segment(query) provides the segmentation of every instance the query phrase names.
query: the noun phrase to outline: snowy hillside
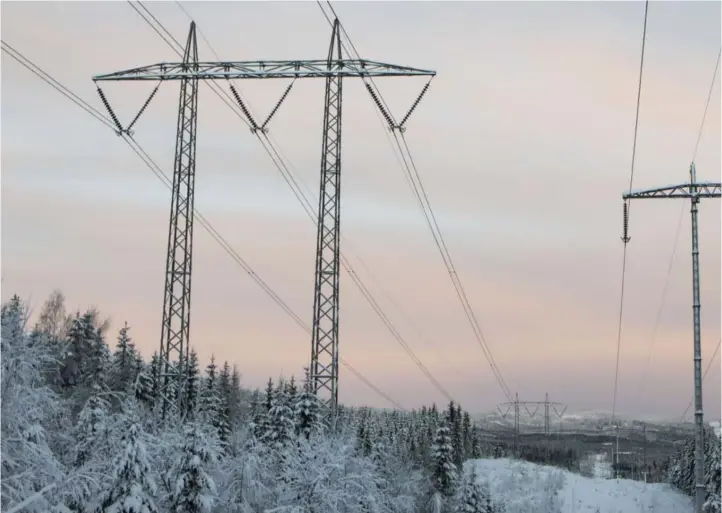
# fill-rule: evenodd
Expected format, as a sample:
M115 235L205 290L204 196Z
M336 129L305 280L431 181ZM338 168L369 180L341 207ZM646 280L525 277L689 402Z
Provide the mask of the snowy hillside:
M690 513L694 510L690 499L665 484L646 484L639 481L589 478L550 467L506 459L471 460L467 465L475 465L480 479L488 482L492 497L503 502L506 513L543 513L547 511L559 511L563 513Z

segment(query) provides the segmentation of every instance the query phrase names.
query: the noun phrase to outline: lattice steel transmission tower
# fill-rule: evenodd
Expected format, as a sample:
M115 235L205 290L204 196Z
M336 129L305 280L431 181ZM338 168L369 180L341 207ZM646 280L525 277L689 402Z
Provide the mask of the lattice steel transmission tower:
M506 417L513 408L514 412L514 427L516 456L519 457L519 443L521 406L525 409L531 419L538 413L540 407L544 406L544 430L546 457L549 458L549 441L551 430L551 411L553 411L560 420L568 407L560 402L550 402L547 393L544 401L519 401L518 394L515 394L515 401L498 404L497 408L502 418ZM529 407L534 407L534 411L530 411ZM502 412L502 408L506 408L506 412ZM560 412L556 407L563 408Z
M624 203L623 208L623 233L622 240L626 245L631 239L628 233L628 201L632 199L671 198L691 199L692 261L693 299L693 345L695 421L696 425L695 448L695 513L701 513L705 498L704 453L703 451L704 433L702 391L700 309L700 288L698 226L698 203L703 198L721 198L721 184L710 182L697 182L695 162L690 165L690 182L684 184L633 191L623 194Z
M316 395L323 391L329 393L328 401L334 409L338 403L338 359L340 248L340 210L342 119L342 99L343 85L341 76L327 76L326 80L323 125L320 190L319 195L313 312L310 377L313 391ZM339 23L335 19L327 61L330 67L333 60L342 60L342 52Z
M124 129L99 86L98 91L120 135L128 134L155 94L161 82L177 80L181 82L169 235L161 346L164 373L163 390L164 403L171 401L182 407L182 381L190 345L189 341L196 134L197 130L198 82L205 81L247 79L283 79L326 78L323 128L314 297L312 346L310 375L313 391L329 406L335 409L338 403L338 334L339 288L342 86L343 78L357 78L426 76L433 77L436 72L361 59L343 59L339 21L335 20L328 54L326 60L239 61L198 62L195 22L192 22L182 62L160 63L92 77L94 81L154 81L158 83L148 99L128 127ZM231 82L230 91L252 127L252 132L266 132L267 125L289 93L291 84L261 126L256 122ZM401 124L405 122L428 88L428 83Z

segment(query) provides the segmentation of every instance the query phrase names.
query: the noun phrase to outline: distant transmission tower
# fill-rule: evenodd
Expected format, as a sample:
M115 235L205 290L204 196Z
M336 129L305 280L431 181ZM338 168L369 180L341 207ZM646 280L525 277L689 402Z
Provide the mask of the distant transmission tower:
M523 407L531 419L538 413L540 407L544 406L544 430L546 457L548 462L549 456L549 443L551 431L551 411L553 411L557 417L561 419L568 406L558 402L550 402L546 392L544 401L518 401L518 392L515 396L515 401L502 403L496 407L503 419L514 409L514 420L515 448L517 459L519 456L520 414L520 407ZM563 408L560 412L556 407ZM506 408L506 411L502 412L502 408ZM530 411L531 406L534 410Z
M721 198L721 183L697 182L695 165L693 161L690 167L690 182L684 184L634 191L623 194L624 204L623 235L622 240L626 245L631 239L628 234L628 201L632 199L668 198L689 198L691 203L692 257L693 303L694 391L696 434L695 441L695 513L701 513L705 499L704 452L703 446L704 440L701 357L700 302L699 250L698 239L698 205L701 198Z
M181 82L167 259L161 345L162 374L161 393L165 407L171 402L182 410L185 367L189 346L194 191L197 124L198 81L203 80L326 78L324 111L313 316L313 326L310 377L313 390L334 410L338 403L338 332L339 290L342 79L352 77L361 78L415 76L435 76L436 72L360 59L343 59L341 54L340 23L335 19L328 55L325 60L198 62L195 22L192 22L182 62L161 63L93 77L93 81L157 81L158 85L129 126L124 130L99 86L98 91L120 135L127 134L145 109L162 81L177 80ZM232 83L230 89L237 103L250 123L253 132L266 132L266 126L288 94L290 85L262 126L257 124Z

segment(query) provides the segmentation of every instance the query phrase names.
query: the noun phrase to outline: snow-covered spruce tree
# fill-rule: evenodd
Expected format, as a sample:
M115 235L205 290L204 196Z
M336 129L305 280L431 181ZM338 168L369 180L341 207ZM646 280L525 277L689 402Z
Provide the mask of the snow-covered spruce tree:
M91 394L79 414L76 429L76 438L77 444L76 448L75 465L79 467L88 462L92 454L97 453L99 446L107 443L110 427L110 404L107 398L107 390L102 385L95 383L92 388Z
M262 403L260 390L256 389L251 394L248 416L250 422L249 431L255 440L260 440L265 429L265 425L266 413L264 405Z
M110 385L111 389L119 391L127 391L135 381L137 369L137 352L128 332L130 328L126 322L119 332L115 352L113 353L111 370Z
M436 431L434 442L431 449L432 453L433 467L432 475L434 483L435 489L445 497L451 497L454 492L457 475L457 468L453 461L454 455L450 431L445 420L442 420Z
M151 410L154 403L153 386L154 387L151 365L145 365L145 364L140 357L137 362L137 375L132 389L134 397L142 404Z
M199 400L201 381L197 352L193 349L191 349L186 374L185 407L186 409L185 414L187 419L192 420L194 419L199 406Z
M464 410L462 420L463 460L465 460L472 456L473 438L473 431L471 418L468 412Z
M267 412L269 412L272 406L273 397L274 391L273 381L269 376L269 379L265 391L265 395L264 404Z
M705 457L706 499L703 509L704 513L718 513L722 512L722 502L720 497L721 481L720 439L709 429L706 439Z
M208 430L204 431L198 423L191 423L184 428L184 443L181 454L176 463L174 474L175 481L170 500L172 513L210 513L216 498L216 488L214 480L207 471L207 467L215 463L218 457L220 447L216 433Z
M92 312L88 312L82 316L78 312L70 323L68 331L66 347L61 369L62 385L66 388L74 387L81 384L83 380L89 373L88 366L89 368L88 355L92 355L92 348L95 332L93 325L94 316Z
M272 396L271 407L268 413L268 420L265 431L262 436L262 441L268 446L281 451L287 443L293 439L295 432L295 426L294 413L291 409L289 403L282 381L277 390L275 390Z
M459 487L456 499L455 513L494 513L491 503L488 488L480 482L475 465L470 465L469 471L465 472L464 477Z
M454 462L458 469L462 467L465 458L464 449L463 430L462 426L463 418L461 407L457 403L453 423L450 423L451 434L452 438L452 446L454 449Z
M153 399L153 403L160 403L161 375L161 360L157 351L152 354L148 370L151 380L151 394Z
M48 501L48 495L40 492L60 483L65 476L64 468L51 448L49 439L55 429L50 420L60 413L58 397L43 381L42 370L51 358L47 351L47 345L30 343L25 331L28 309L16 295L11 300L1 306L0 314L1 324L0 347L1 354L0 393L2 399L0 417L0 452L2 456L2 480L0 500L0 509L6 511L27 499L37 498L22 510L29 513L48 511L54 505Z
M315 394L311 393L310 384L307 379L304 383L302 392L296 395L293 404L297 434L304 436L307 438L322 432L324 428L322 410L323 406Z
M224 403L221 388L221 383L217 373L217 368L213 356L206 370L206 377L203 384L200 399L200 417L202 421L214 427L219 438L223 448L227 449L230 432L230 428L227 405Z
M232 370L231 377L230 408L230 421L231 425L235 425L241 422L241 417L243 405L242 404L243 400L241 386L241 377L240 372L234 363Z
M216 426L221 444L225 449L228 448L231 435L231 403L232 399L231 378L231 371L228 363L226 360L219 377L219 393L220 405L219 403L220 413Z
M96 510L97 513L153 513L158 511L153 498L156 491L156 486L148 460L140 426L136 423L132 423L124 433L122 438L123 446L122 450L115 458L111 486L104 492L99 505Z

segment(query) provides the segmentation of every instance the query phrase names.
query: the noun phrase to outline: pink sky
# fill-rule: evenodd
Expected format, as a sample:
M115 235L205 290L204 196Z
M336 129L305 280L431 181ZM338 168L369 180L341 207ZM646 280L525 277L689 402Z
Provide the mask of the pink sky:
M458 271L507 385L523 399L542 400L545 393L574 409L611 409L621 271L621 195L628 185L644 4L640 2L430 3L339 3L336 9L358 49L366 58L438 70L437 78L409 123L407 138ZM119 328L127 319L136 342L146 356L158 348L170 194L119 139L3 53L2 68L2 298L18 293L39 305L53 289L62 289L73 309L95 304ZM353 247L347 256L416 354L456 399L473 411L489 410L504 399L473 336L432 239L361 84L348 82L344 94L343 232ZM205 86L200 95L196 207L299 315L310 322L316 232L258 142ZM673 417L681 415L692 393L691 274L689 215L685 214L647 379L641 384L682 205L680 201L648 201L633 204L620 369L620 411ZM634 187L685 182L720 42L719 3L669 2L651 3ZM261 386L268 376L299 374L310 354L310 341L219 247L201 227L196 224L191 341L204 362L215 356L239 364L246 386ZM90 76L175 58L127 3L2 3L2 38L92 104L102 109ZM185 4L222 59L317 58L324 57L330 30L315 2ZM444 399L403 352L344 273L342 283L340 354L406 408ZM323 82L297 82L271 126L272 135L315 196L318 184ZM708 200L701 205L700 227L704 366L720 338L720 201ZM168 173L172 168L177 85L165 84L137 127L136 138ZM699 179L720 180L720 88L716 84L697 159ZM130 120L153 85L116 83L104 87L120 118ZM288 83L281 80L237 84L260 117L272 107ZM425 82L420 78L378 81L394 111L405 111ZM340 395L343 402L384 406L384 401L342 368ZM146 4L180 41L185 39L188 21L174 2ZM705 381L705 409L709 417L720 416L720 375L718 362ZM382 292L380 283L415 324L407 323ZM213 58L200 39L201 58ZM354 252L368 265L371 275L355 260Z

